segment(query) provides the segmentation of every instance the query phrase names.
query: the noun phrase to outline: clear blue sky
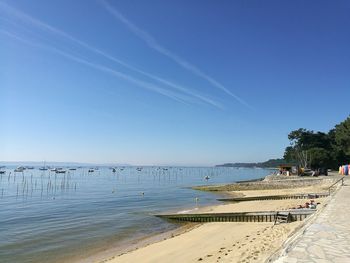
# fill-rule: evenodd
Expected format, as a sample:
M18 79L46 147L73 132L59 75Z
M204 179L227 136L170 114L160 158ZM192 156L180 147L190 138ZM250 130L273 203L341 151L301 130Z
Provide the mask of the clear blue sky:
M0 1L0 161L67 161L107 163L198 165L210 165L227 162L263 161L267 159L281 157L288 143L287 134L293 129L304 127L309 129L327 131L349 115L350 83L350 1L342 1L132 1L64 0Z

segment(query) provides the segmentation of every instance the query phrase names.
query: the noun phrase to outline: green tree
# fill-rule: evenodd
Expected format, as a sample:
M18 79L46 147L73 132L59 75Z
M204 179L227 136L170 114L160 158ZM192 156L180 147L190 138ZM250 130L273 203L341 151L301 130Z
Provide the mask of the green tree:
M336 160L338 164L339 165L350 162L350 115L348 118L339 124L335 126L335 128L332 132L332 133L334 137L333 147L335 156L336 156Z
M332 153L323 148L319 148L315 147L308 150L308 151L310 155L310 167L312 168L327 167L332 167L332 158L330 158L331 154Z
M319 132L315 132L301 128L293 131L288 135L290 141L290 145L285 149L284 158L289 161L297 161L299 165L306 168L310 168L327 167L333 164L330 159L332 149L332 141L327 133Z

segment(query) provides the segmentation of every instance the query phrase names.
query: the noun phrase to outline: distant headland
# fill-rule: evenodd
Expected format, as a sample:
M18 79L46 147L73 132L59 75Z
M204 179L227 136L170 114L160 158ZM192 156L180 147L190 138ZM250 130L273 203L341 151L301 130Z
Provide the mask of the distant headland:
M262 168L275 168L283 164L289 164L289 162L282 158L278 158L280 159L269 159L269 160L264 162L246 163L227 163L216 165L216 167L238 167L251 168L255 167Z

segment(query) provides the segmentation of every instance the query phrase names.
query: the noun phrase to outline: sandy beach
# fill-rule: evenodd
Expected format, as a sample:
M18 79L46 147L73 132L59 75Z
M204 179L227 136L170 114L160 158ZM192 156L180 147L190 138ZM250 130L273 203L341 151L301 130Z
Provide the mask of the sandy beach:
M224 223L207 223L181 235L144 247L123 255L108 260L109 263L116 262L196 262L200 261L207 262L263 262L270 254L274 252L295 228L300 225L300 222L273 226L273 223L232 223L226 222Z
M286 239L303 225L303 221L299 221L286 224L275 225L271 222L259 223L227 222L217 222L201 224L182 234L138 248L132 250L125 254L113 256L105 261L110 263L121 262L236 262L264 262L274 253L278 250ZM213 213L236 212L269 211L286 210L305 203L309 199L287 199L283 200L268 200L230 203L214 206L200 208L194 213ZM333 180L332 179L318 180L318 183L307 186L283 189L276 187L279 189L245 190L237 192L224 192L227 194L246 196L253 196L308 193L317 193L326 192L327 188ZM320 203L318 210L328 201L328 197L315 199L315 201Z

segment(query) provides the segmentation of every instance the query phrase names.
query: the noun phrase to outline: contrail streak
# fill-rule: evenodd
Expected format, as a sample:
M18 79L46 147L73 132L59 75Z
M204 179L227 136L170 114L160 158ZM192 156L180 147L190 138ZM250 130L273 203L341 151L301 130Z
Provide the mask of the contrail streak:
M45 49L65 57L76 62L93 68L101 71L109 73L117 77L125 80L135 84L144 88L160 94L181 103L187 104L188 98L184 96L180 95L158 87L150 83L139 80L131 77L125 74L105 66L87 61L87 60L80 58L58 49L54 47L49 46L31 41L18 36L5 30L0 29L0 33L1 33L22 42L35 47Z
M18 18L23 21L31 24L43 30L69 40L76 44L81 46L88 50L89 50L110 60L123 66L128 69L136 72L170 87L177 90L192 96L210 105L220 109L224 109L221 104L213 100L199 94L186 88L180 86L172 82L159 77L153 74L146 72L135 67L113 56L78 39L65 32L50 25L28 15L23 12L12 7L0 1L0 8L10 13Z
M171 59L179 65L194 74L203 79L204 79L217 88L236 99L240 103L250 108L252 107L238 96L234 94L226 88L220 83L216 80L206 74L197 67L165 48L157 42L157 40L149 34L149 33L138 27L129 20L122 14L117 10L110 5L106 0L100 0L105 9L121 22L131 31L137 36L141 39L151 48L155 50L161 54Z

